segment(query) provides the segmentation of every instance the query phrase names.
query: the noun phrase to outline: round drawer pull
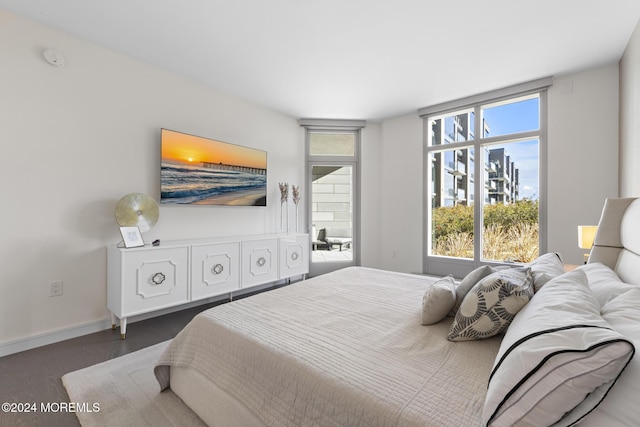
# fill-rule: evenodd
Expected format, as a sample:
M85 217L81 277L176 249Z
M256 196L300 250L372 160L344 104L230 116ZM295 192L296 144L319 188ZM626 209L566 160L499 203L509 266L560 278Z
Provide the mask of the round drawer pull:
M154 274L151 279L152 283L156 285L159 285L163 283L165 279L166 278L164 274L159 272Z
M260 257L256 262L256 265L259 267L263 267L266 263L266 259L264 257Z
M291 259L295 261L296 260L299 258L299 254L296 252L292 252L291 255Z
M212 273L217 274L215 275L221 274L224 270L224 266L219 263L212 268Z

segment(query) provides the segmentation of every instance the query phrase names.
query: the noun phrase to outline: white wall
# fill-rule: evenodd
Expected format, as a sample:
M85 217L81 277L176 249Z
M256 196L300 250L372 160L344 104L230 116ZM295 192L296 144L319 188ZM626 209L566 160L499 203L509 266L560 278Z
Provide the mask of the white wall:
M620 197L640 197L640 87L640 22L632 35L620 62L620 167Z
M618 68L615 64L557 78L549 91L548 172L548 251L559 251L565 262L576 264L582 262L583 252L577 246L577 225L597 224L604 199L617 196L618 145ZM386 120L382 123L381 180L382 214L380 251L381 267L406 272L422 271L422 180L422 127L418 113Z
M577 247L577 225L597 225L604 201L607 197L618 197L618 65L614 64L577 73L555 78L553 85L549 90L549 157L548 180L548 250L562 253L565 263L576 264L582 263L585 251Z
M386 120L382 123L382 140L380 176L380 196L382 200L380 233L381 241L379 246L381 267L390 270L414 273L422 271L423 197L423 166L422 121L417 113Z
M119 242L119 232L113 216L114 205L125 194L139 191L159 198L160 128L167 128L257 148L268 151L268 207L161 206L159 224L144 236L145 240L191 238L221 235L277 232L280 224L277 182L304 184L304 150L302 133L295 119L216 92L206 87L93 44L0 10L0 95L0 144L2 148L0 230L0 345L76 326L89 325L106 320L106 245ZM46 46L56 48L66 56L67 65L57 69L45 62L41 53ZM64 296L49 298L49 281L64 280Z
M366 127L362 130L361 139L360 174L360 207L361 215L360 222L361 250L361 261L360 265L372 268L380 268L381 264L380 256L381 252L381 221L382 207L387 202L380 190L382 169L381 124L376 122L367 122Z

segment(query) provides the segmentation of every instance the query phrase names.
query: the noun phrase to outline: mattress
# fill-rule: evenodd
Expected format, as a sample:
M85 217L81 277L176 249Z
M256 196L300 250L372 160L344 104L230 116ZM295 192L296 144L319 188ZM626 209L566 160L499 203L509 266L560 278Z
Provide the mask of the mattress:
M452 343L446 340L451 318L430 326L421 326L421 303L425 289L437 279L426 276L397 273L360 267L351 267L213 308L198 315L173 341L158 361L154 371L162 389L170 387L209 425L230 425L303 426L480 426L489 374L500 344L500 336L484 340Z

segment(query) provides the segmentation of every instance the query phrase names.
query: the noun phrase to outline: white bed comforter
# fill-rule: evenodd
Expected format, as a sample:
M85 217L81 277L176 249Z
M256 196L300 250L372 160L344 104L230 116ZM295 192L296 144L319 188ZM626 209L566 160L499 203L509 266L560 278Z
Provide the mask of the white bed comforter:
M453 343L446 340L451 317L431 326L421 326L421 302L425 289L435 280L424 276L401 274L359 267L353 267L219 306L201 313L176 337L157 363L155 373L162 389L169 387L169 370L171 366L191 367L224 390L268 426L480 426L489 373L500 344L500 337L477 341Z

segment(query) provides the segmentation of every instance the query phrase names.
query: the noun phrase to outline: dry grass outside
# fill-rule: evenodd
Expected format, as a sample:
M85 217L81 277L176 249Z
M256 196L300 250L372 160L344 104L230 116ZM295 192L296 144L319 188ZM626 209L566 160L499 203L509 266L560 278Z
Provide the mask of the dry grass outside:
M498 225L490 225L485 228L483 234L483 260L506 261L528 263L538 257L538 224L519 223L509 227ZM436 241L433 250L433 254L437 255L464 258L473 258L473 235L469 233L457 233L448 235Z
M450 234L436 241L433 250L433 254L436 255L464 258L473 258L474 245L472 234L466 233L458 233L456 234Z

